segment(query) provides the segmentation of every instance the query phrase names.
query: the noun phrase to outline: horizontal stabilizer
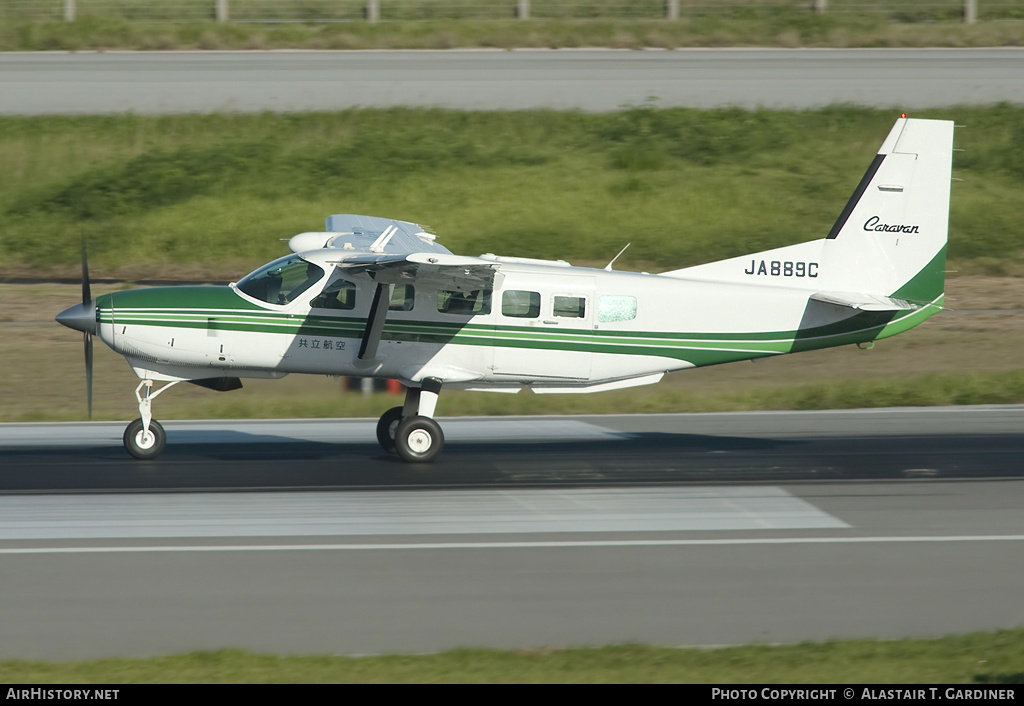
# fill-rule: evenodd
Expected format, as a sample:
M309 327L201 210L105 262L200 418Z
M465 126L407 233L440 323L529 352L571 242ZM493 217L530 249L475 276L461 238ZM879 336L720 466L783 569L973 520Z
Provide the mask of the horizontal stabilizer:
M903 300L874 294L839 292L818 292L810 296L811 300L850 308L855 310L880 312L889 311L908 311L916 309L920 306Z

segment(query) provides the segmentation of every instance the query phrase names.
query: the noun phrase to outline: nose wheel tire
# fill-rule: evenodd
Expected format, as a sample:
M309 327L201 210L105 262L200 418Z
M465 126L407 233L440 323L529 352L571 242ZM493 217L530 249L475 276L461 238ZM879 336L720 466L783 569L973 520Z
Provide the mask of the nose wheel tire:
M444 445L444 437L441 428L431 417L414 416L400 422L395 432L395 449L400 457L407 462L418 463L427 463L432 461L441 451Z
M145 460L157 457L164 449L166 445L166 434L160 423L155 420L150 421L148 434L143 433L144 421L140 418L130 423L125 430L123 440L125 448L129 454L136 458Z
M396 453L395 448L396 444L395 439L397 428L402 420L403 407L399 406L390 409L381 416L378 422L376 432L378 442L382 449L390 453Z

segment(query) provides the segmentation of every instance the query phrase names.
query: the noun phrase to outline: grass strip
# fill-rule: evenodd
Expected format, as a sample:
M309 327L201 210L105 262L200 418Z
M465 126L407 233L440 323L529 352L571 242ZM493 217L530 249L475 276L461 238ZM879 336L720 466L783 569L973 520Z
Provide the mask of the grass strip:
M827 232L894 119L888 111L843 107L804 112L661 109L646 104L608 115L545 111L481 113L401 109L299 114L0 118L0 275L79 277L79 232L88 236L93 277L233 279L286 252L280 238L321 227L324 215L361 211L435 226L441 242L459 254L492 252L602 266L628 242L633 243L615 267L656 272L809 240ZM439 415L699 411L1024 402L1018 351L1024 340L1014 317L942 317L867 354L850 349L787 356L760 366L725 366L676 374L658 386L583 396L444 394ZM955 288L968 271L1012 275L1024 272L1024 201L1024 107L1002 106L929 111L919 117L954 118L966 127L958 131L953 188L950 233L950 307L960 306ZM58 370L81 370L81 338L47 321L80 297L74 287L25 286L20 292L4 289L6 325L17 331L0 339L2 421L80 419L85 407L75 391L41 383ZM336 393L318 377L292 376L283 381L246 381L246 389L224 395L183 385L159 401L160 419L210 418L378 416L394 399ZM96 366L96 418L134 419L133 378L120 358L99 345ZM1008 294L968 308L1017 308L1021 299ZM1014 292L1013 279L1003 276L993 291Z
M0 275L75 274L79 260L78 233L88 237L94 276L171 278L191 274L229 281L286 252L281 238L321 228L325 215L348 212L394 217L434 226L445 246L461 254L492 252L603 265L631 241L617 268L662 271L818 238L828 231L898 112L846 107L801 112L671 109L642 105L611 114L545 111L471 112L419 109L363 110L300 114L0 118L0 218ZM954 119L966 127L957 132L953 187L949 255L958 270L1014 275L1024 270L1024 201L1024 107L1002 106L929 110L916 117Z
M10 684L281 683L699 683L722 684L953 684L981 685L1024 683L1024 629L926 639L836 641L777 646L750 646L707 649L682 649L637 645L563 649L504 650L462 649L429 655L335 656L276 656L231 649L143 659L108 659L61 663L16 660L0 661L0 681Z
M80 0L77 22L61 21L59 3L51 5L52 12L28 17L20 0L0 0L0 51L133 49L137 50L226 49L444 49L460 47L512 48L519 47L562 48L584 47L661 48L744 46L795 47L835 47L1020 46L1024 41L1024 3L979 3L981 23L963 23L963 2L895 3L881 11L863 12L863 6L842 8L843 0L828 3L834 11L816 16L805 1L797 6L720 2L697 9L681 2L681 20L664 20L664 3L658 0L607 3L533 2L530 22L514 19L515 2L473 7L464 2L462 12L453 0L438 2L382 2L382 23L363 22L364 0L330 7L321 3L303 13L302 6L287 8L291 16L268 16L266 2L256 9L239 0L231 1L233 23L214 23L213 0L203 0L187 14L180 2L166 9L152 3L118 14L110 1L104 2L106 13ZM621 10L637 10L622 17Z
M879 376L860 379L796 383L784 381L752 387L741 381L687 389L685 381L592 395L537 395L526 392L517 395L445 391L438 409L438 416L552 415L711 412L762 410L808 410L1024 403L1024 370L998 372L936 373L913 376ZM245 380L245 389L227 394L183 386L160 400L159 419L375 418L388 408L400 404L402 398L382 392L366 395L342 391L339 382L325 387L320 376L301 376L282 381ZM81 400L71 388L55 404L45 398L20 400L14 395L0 415L0 422L84 421L84 391ZM136 381L125 368L115 381L103 382L94 404L93 419L123 420L138 416L131 391Z

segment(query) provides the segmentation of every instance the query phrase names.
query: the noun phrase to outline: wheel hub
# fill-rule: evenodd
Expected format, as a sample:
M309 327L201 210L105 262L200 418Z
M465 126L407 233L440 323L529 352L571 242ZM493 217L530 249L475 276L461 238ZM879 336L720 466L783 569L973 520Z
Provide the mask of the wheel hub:
M137 445L140 449L149 449L155 444L155 435L151 432L145 432L141 431L136 434L135 440Z
M432 437L426 430L418 429L412 432L408 438L408 444L411 450L417 453L424 453L429 450L432 445Z

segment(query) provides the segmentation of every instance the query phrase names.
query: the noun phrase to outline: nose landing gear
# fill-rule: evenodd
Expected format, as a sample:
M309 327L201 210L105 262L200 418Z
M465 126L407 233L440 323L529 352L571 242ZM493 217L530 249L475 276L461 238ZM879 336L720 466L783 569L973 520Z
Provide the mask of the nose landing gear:
M152 400L166 390L181 381L171 381L157 390L153 391L153 380L145 379L140 384L135 391L141 417L133 421L127 426L123 438L124 445L129 454L138 459L147 460L157 457L164 449L166 445L166 434L161 424L152 418Z

